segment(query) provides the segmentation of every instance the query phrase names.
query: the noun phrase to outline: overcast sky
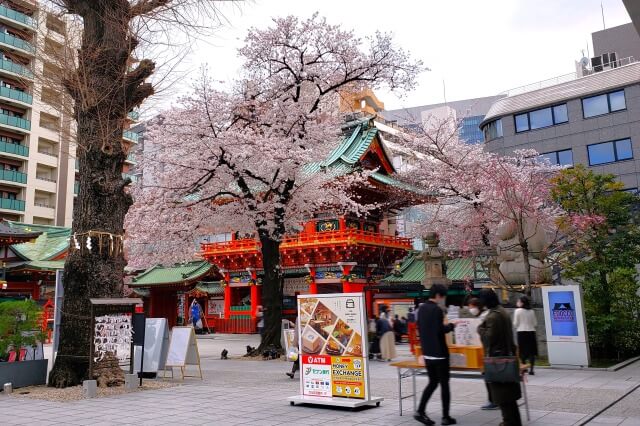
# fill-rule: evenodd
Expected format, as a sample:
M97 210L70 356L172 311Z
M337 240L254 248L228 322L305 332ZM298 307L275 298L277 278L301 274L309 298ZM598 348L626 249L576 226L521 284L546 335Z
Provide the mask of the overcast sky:
M393 33L398 44L422 60L432 71L422 75L417 89L401 99L385 91L376 92L387 109L399 108L443 102L443 80L445 80L447 101L493 95L512 88L576 71L574 61L592 51L591 33L603 29L600 0L390 0L383 1L325 0L308 1L297 0L255 0L244 3L240 8L226 8L225 13L229 23L210 40L199 42L186 63L194 71L206 62L213 77L218 80L233 80L240 65L236 50L242 45L247 29L254 26L264 27L270 24L270 17L292 15L308 17L316 10L329 21L354 30L359 35L366 35L378 30ZM631 21L621 0L602 0L606 26L611 28Z

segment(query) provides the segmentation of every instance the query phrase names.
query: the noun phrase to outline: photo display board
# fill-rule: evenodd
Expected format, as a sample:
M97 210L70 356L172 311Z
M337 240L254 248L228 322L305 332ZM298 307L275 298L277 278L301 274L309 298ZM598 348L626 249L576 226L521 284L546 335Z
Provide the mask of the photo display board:
M336 397L368 400L370 396L368 378L368 353L365 302L363 293L345 294L298 295L299 339L301 382L301 395L306 396L332 398Z
M94 322L94 362L97 362L104 358L108 352L113 353L120 363L129 361L131 356L131 345L132 333L131 318L130 314L108 314L106 315L96 316Z

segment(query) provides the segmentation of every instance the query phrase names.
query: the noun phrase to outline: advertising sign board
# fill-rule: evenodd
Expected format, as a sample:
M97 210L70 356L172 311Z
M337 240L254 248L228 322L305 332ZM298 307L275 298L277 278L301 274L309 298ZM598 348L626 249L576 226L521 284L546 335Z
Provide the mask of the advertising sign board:
M300 396L288 398L292 405L296 402L355 407L362 405L379 404L382 398L372 398L369 390L368 367L368 354L365 300L362 293L342 293L338 294L306 295L298 296L298 330L301 366Z
M546 335L549 355L549 362L554 365L588 366L590 361L582 300L581 289L579 285L566 285L562 286L554 286L542 287L542 292L545 320Z

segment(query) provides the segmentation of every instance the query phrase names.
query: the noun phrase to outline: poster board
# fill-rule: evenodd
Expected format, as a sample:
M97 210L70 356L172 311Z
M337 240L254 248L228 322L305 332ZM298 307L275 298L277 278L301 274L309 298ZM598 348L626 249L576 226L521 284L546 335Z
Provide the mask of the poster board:
M565 285L563 286L552 286L542 287L542 294L549 361L551 365L589 366L590 359L582 299L582 293L580 285Z
M199 353L194 328L191 326L175 326L171 331L165 366L165 372L167 367L171 368L172 375L173 377L173 367L179 367L181 370L182 378L195 376L185 376L185 368L189 365L194 365L198 367L199 372L199 376L202 380L202 374Z
M119 363L126 363L130 362L132 337L131 315L126 313L120 313L116 314L107 314L94 317L94 344L93 361L97 362L103 359L108 353L112 353L117 358Z
M368 349L365 299L363 293L340 293L336 294L308 295L298 295L298 345L300 352L300 395L289 398L290 403L310 403L328 405L354 407L374 404L379 405L383 398L373 398L370 393L368 367Z
M156 373L160 370L164 370L169 344L169 334L167 320L166 318L147 318L145 324L144 355L144 372ZM139 372L142 359L142 347L136 345L134 353L134 368L135 372Z

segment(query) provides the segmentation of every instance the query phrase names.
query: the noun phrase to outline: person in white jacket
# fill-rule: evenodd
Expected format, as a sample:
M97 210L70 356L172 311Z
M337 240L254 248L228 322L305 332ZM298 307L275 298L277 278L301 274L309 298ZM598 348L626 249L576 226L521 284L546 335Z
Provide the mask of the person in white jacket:
M529 374L534 376L534 369L535 359L538 354L536 332L537 321L534 310L531 308L530 299L526 296L521 296L517 302L517 309L515 310L513 322L514 328L517 332L517 342L521 361L524 365L530 360L530 369Z

